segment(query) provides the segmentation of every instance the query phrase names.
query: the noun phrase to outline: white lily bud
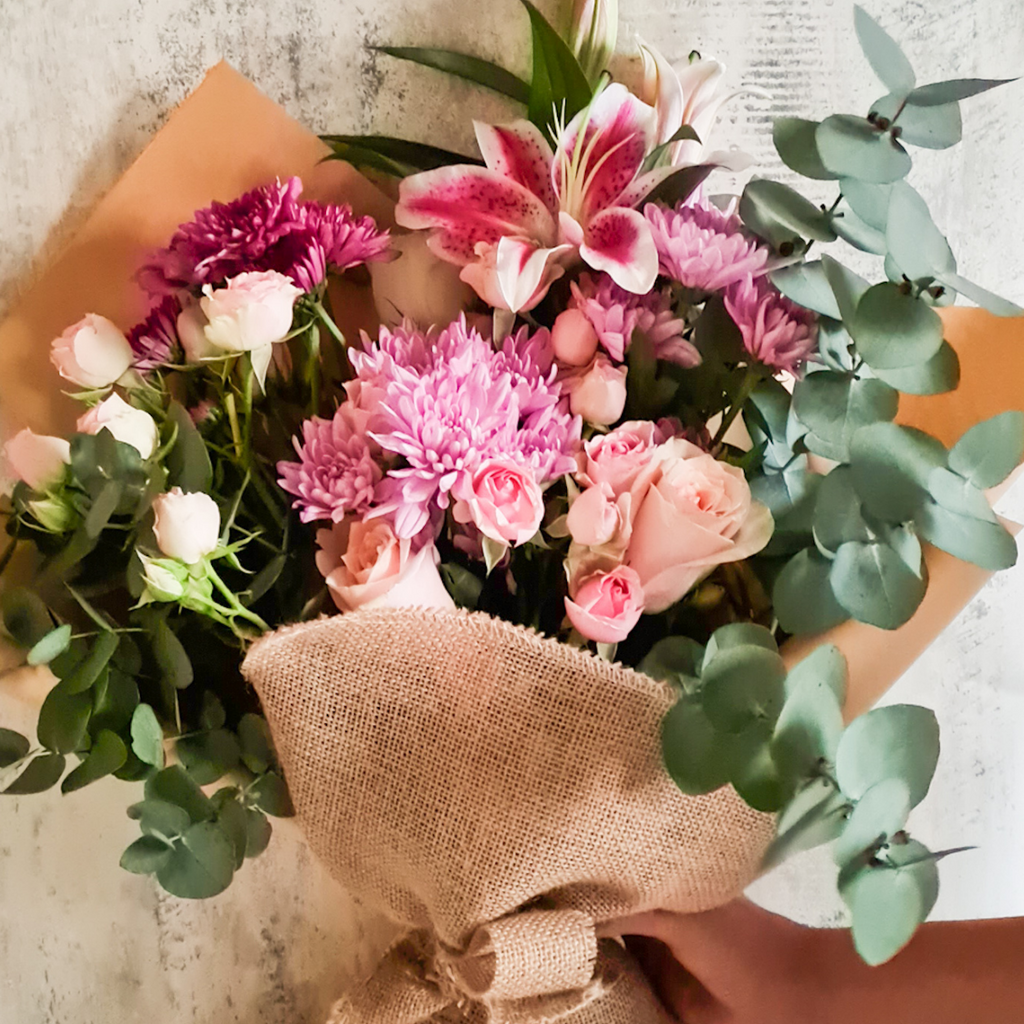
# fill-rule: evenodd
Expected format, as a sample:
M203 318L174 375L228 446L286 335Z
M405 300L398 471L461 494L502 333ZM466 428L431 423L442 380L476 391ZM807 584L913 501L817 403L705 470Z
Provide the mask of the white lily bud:
M570 38L570 44L584 72L591 83L596 82L606 67L615 49L618 29L618 0L575 0Z

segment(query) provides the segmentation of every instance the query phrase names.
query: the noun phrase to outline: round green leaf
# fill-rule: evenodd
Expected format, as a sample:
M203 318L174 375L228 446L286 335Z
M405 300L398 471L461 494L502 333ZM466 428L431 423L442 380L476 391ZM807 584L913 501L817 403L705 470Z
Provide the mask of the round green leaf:
M226 713L220 699L211 691L207 690L203 692L200 716L200 727L206 730L215 730L223 728L226 719Z
M739 210L744 222L756 230L760 224L766 226L769 232L768 237L772 239L784 240L792 235L827 242L834 241L836 237L824 212L793 189L783 183L767 179L755 178L748 183L741 198Z
M729 733L739 733L760 720L774 722L783 704L784 696L785 665L776 652L760 646L746 645L722 650L702 671L702 697L704 710L710 722L716 729Z
M0 727L0 768L5 768L23 758L30 751L30 742L26 737L15 731Z
M269 727L262 716L250 713L243 716L238 725L238 737L241 747L241 757L247 768L255 774L262 774L272 765L275 759Z
M948 464L951 469L982 489L997 486L1019 464L1024 456L1024 415L1019 411L1008 411L981 422L965 432L949 453Z
M18 645L24 648L31 648L53 629L53 622L47 607L40 597L26 588L18 587L9 587L0 594L0 612L5 630Z
M849 615L836 599L829 578L831 563L814 550L805 549L792 557L776 580L773 592L773 601L776 615L783 630L793 634L817 634L848 619Z
M996 80L976 79L956 79L926 85L913 89L907 97L908 104L919 106L929 106L944 105L966 99L1002 85L1016 81L1017 79Z
M860 300L850 330L865 361L873 368L887 369L904 367L926 362L937 353L943 342L943 325L940 317L931 307L891 282L883 282L870 288Z
M139 703L138 685L133 678L111 667L106 686L102 688L96 687L91 691L93 699L93 715L89 725L94 731L103 728L122 734L130 725L135 709Z
M937 150L948 148L960 142L962 138L962 120L958 103L951 103L927 107L916 106L908 104L901 108L903 97L900 93L890 93L872 104L871 109L877 116L886 118L891 122L899 110L898 124L900 131L899 140L906 144Z
M662 750L666 769L680 790L689 795L699 795L713 791L728 783L731 769L729 745L730 737L722 736L710 723L700 706L683 697L667 712L662 723Z
M159 870L166 864L173 853L173 848L170 844L155 836L146 835L133 842L123 853L120 860L121 868L130 872L138 874L151 874Z
M97 735L84 761L63 780L61 790L66 794L77 790L117 771L127 760L127 748L119 736L108 730L101 730Z
M932 502L926 502L918 510L914 521L920 536L926 541L956 557L992 572L1012 567L1016 562L1017 556L1016 541L1001 523L983 520L959 514Z
M887 223L890 197L893 186L889 184L874 184L861 181L855 178L842 178L840 182L840 189L845 200L863 222L879 231L884 233Z
M705 650L702 665L702 672L721 653L732 648L752 645L774 652L778 652L778 646L770 630L757 624L748 622L738 622L719 627L712 635Z
M765 871L776 866L788 857L831 841L839 835L843 828L851 806L828 779L819 777L802 785L779 815L776 836L766 853L762 866Z
M823 255L821 259L822 268L832 290L844 324L848 327L855 315L857 306L861 298L870 286L867 281L828 255Z
M910 811L910 794L905 782L898 778L889 778L875 784L858 800L833 850L835 863L842 867L861 855L878 849L892 836L904 828Z
M842 895L851 912L853 940L858 953L872 967L890 960L908 942L926 915L918 885L910 874L890 867L865 867L853 877L844 888Z
M921 602L926 589L926 581L910 569L900 555L886 544L849 542L837 548L829 576L835 597L854 619L885 629L896 629L910 619Z
M175 842L173 855L157 870L157 880L166 891L181 898L199 899L212 897L225 890L230 883L234 872L234 849L230 840L221 828L212 823L201 823L191 826L183 837Z
M285 782L276 772L272 771L264 774L253 783L249 790L249 800L258 808L271 816L280 817L291 817L295 812Z
M936 467L928 476L927 491L934 502L951 512L989 522L996 522L996 517L983 493L971 483L958 474L941 467Z
M234 797L223 801L219 807L216 822L230 840L234 850L235 858L233 867L235 871L241 867L245 859L248 837L246 809Z
M833 553L844 543L852 541L866 542L874 538L861 513L861 503L854 487L851 467L840 465L826 475L818 489L815 505L813 525L814 537L819 546Z
M929 395L945 393L953 390L958 386L960 379L960 361L955 349L944 340L939 349L933 357L924 363L913 366L893 369L873 369L875 376L900 392L916 395Z
M956 270L956 261L945 237L934 223L927 205L919 193L905 181L892 185L885 236L888 252L909 279L933 278Z
M899 778L907 785L912 808L918 805L928 792L939 756L939 728L934 713L928 709L911 705L893 705L872 710L854 720L847 728L840 742L836 758L836 777L842 792L851 799L859 801L871 787L888 778Z
M937 861L942 855L933 854L920 842L908 838L900 843L891 843L885 853L886 860L903 872L911 874L921 896L922 906L922 919L926 918L934 907L939 893L939 875Z
M794 388L794 413L809 431L804 440L809 450L826 458L842 462L849 460L851 439L863 427L879 421L890 421L898 410L898 393L881 381L869 379L862 380L834 371L819 371L806 375Z
M193 822L201 822L214 817L214 809L211 802L181 765L173 765L157 773L147 780L145 790L146 800L155 798L163 800L183 808L189 815Z
M798 263L773 272L770 276L771 281L780 292L792 301L805 308L834 319L841 319L841 314L821 261Z
M89 693L69 694L63 684L57 684L48 694L40 710L37 728L40 743L49 750L63 755L80 749L85 739L92 711L93 699Z
M119 644L119 636L111 631L101 631L94 640L87 654L64 679L64 685L67 692L71 694L83 693L94 685L108 665Z
M157 834L172 839L184 833L192 824L192 820L185 809L177 805L158 798L148 798L128 808L128 816L139 821L143 832L147 834Z
M805 177L822 180L833 180L838 176L824 166L818 153L815 137L818 122L793 117L780 117L773 120L773 138L776 150L784 163L789 167Z
M246 820L247 834L246 857L253 858L260 855L266 848L269 843L272 833L272 825L268 818L261 812L253 808L246 808Z
M60 779L65 767L65 757L59 754L45 754L33 758L21 774L3 790L3 795L24 795L42 792L52 787Z
M861 251L883 256L887 252L885 235L880 231L861 219L852 209L834 211L830 216L830 221L837 236Z
M751 728L735 737L736 746L730 780L735 790L748 805L764 813L774 813L780 810L791 797L795 787L794 781L783 776L773 758L770 741L771 733L764 723L757 723Z
M815 134L816 144L824 166L840 177L850 177L871 183L889 183L902 179L909 172L912 162L905 149L887 133L880 132L864 118L848 115L832 115L820 123Z
M54 629L43 637L32 647L27 656L28 664L34 666L47 664L66 650L71 642L72 630L70 624L64 624Z
M895 40L859 5L855 5L854 10L855 31L864 54L876 75L887 87L895 92L905 94L914 88L916 81L915 73L910 63Z
M137 706L132 717L131 726L132 749L138 758L147 764L160 768L164 766L163 731L153 710L149 705L144 703Z
M215 782L238 764L241 754L239 743L233 733L224 729L216 729L211 731L181 738L176 741L176 751L183 765L194 780L201 786Z

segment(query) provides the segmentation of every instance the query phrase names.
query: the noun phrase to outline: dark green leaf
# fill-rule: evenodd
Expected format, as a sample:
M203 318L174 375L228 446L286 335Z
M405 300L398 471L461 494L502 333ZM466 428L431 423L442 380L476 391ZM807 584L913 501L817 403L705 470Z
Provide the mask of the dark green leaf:
M780 626L787 632L794 634L816 634L837 625L849 618L849 614L838 602L833 592L829 578L831 563L814 550L802 550L792 557L776 580L773 592L773 602Z
M263 775L254 782L249 791L249 799L257 808L274 817L291 817L295 812L287 788L282 778L275 772L271 771Z
M662 748L666 769L680 790L688 795L698 795L713 791L728 783L732 767L731 749L733 737L724 736L715 730L700 707L684 698L678 701L668 712L662 722Z
M48 694L40 710L37 729L40 743L50 751L65 754L81 749L85 740L93 705L92 695L85 693L68 693L63 684L57 684Z
M445 562L438 567L445 586L452 598L458 606L470 609L475 609L479 600L483 585L483 581L474 573L455 562Z
M848 115L832 115L821 122L816 131L815 137L819 153L825 166L838 177L852 177L866 182L883 184L903 179L910 169L912 162L905 149L887 133L880 132L864 118Z
M647 155L641 168L641 173L654 169L674 145L681 141L693 141L700 143L701 141L696 131L691 125L683 124L666 142L658 146Z
M936 355L943 343L943 322L935 310L894 283L884 282L871 287L860 299L853 322L849 326L861 355L871 368L891 369L911 366L926 362Z
M65 624L54 629L43 637L32 647L27 656L27 663L32 666L47 664L64 652L70 644L72 633L71 625Z
M887 220L886 239L888 251L904 273L912 280L935 277L956 271L956 261L945 237L934 223L927 205L918 192L906 182L898 182L892 186Z
M856 32L863 52L875 73L890 90L905 94L914 88L916 77L910 63L895 40L858 4L854 9L854 19Z
M331 148L337 157L356 163L360 154L375 153L398 167L407 168L409 173L435 169L443 166L481 164L480 159L428 145L382 135L326 135L321 137ZM355 154L357 159L351 161L350 154Z
M205 730L213 730L220 729L224 726L226 719L226 713L223 705L215 693L206 689L202 696L202 706L200 714L200 727Z
M887 252L885 236L882 232L865 222L852 209L838 210L831 214L830 223L837 236L861 251L883 256Z
M153 776L146 782L145 793L147 800L153 798L167 801L184 809L189 815L193 822L205 821L213 817L214 807L196 783L180 765L172 765Z
M530 120L544 131L548 130L552 123L556 108L567 122L590 102L592 95L591 87L573 52L530 0L521 0L528 12L532 28L533 67L528 104Z
M63 688L69 694L80 694L91 688L108 665L119 644L118 634L108 631L102 631L96 637L88 653L65 678Z
M118 670L111 668L107 680L107 684L102 693L97 686L92 690L93 704L93 714L89 727L94 730L105 728L120 734L130 726L135 709L139 702L138 686L133 678Z
M838 836L844 825L850 805L827 778L817 778L801 787L779 816L776 837L766 853L762 867L766 872L790 856L829 842Z
M140 760L159 769L164 767L163 731L152 708L147 704L141 703L135 709L131 723L132 750Z
M84 761L64 778L61 789L66 794L79 789L118 770L127 760L127 749L119 736L108 730L101 730L96 737Z
M173 856L157 871L157 880L166 891L181 898L201 899L217 895L228 887L233 876L234 854L232 843L223 830L213 823L200 823L192 826L181 839L176 841Z
M59 754L46 754L33 758L22 773L3 790L3 795L25 795L43 792L56 784L65 768L65 757Z
M833 553L844 543L851 541L867 542L874 537L861 512L861 503L853 484L852 471L849 466L841 465L826 475L818 489L815 505L813 532L819 546Z
M928 395L944 393L954 390L958 386L960 378L960 361L955 349L944 340L937 353L924 363L908 367L882 370L873 369L875 376L900 392L916 395Z
M997 571L1011 567L1016 563L1017 551L1015 539L1000 523L981 520L954 512L932 502L926 502L919 509L915 517L915 524L922 538L940 549L989 571Z
M774 180L754 178L745 188L739 204L740 215L748 227L777 244L794 236L828 242L835 240L836 236L825 212L788 186Z
M169 403L167 418L176 428L175 442L167 456L168 486L177 486L186 492L210 492L213 474L209 453L204 441L187 410L179 403L173 400Z
M179 690L187 688L193 682L193 669L187 653L163 615L156 614L146 620L151 639L153 654L163 677L170 685Z
M679 168L656 185L644 198L644 202L660 202L671 208L690 197L718 165L712 164L697 164Z
M702 697L704 710L713 727L723 732L739 733L760 720L774 723L783 704L786 669L781 657L774 651L753 644L723 649L702 670Z
M822 180L833 180L838 176L824 166L818 152L815 136L818 122L789 117L774 118L773 127L773 138L776 149L784 164L805 177Z
M840 320L841 314L821 261L793 265L774 272L770 276L771 281L782 294L803 307L828 317Z
M149 798L128 808L128 816L139 821L143 832L147 834L158 834L170 840L184 833L193 822L186 810L176 804L157 798Z
M1019 411L1008 411L987 419L968 430L950 450L948 460L950 468L980 488L989 488L1001 483L1024 457L1024 415Z
M272 834L272 824L262 812L253 808L246 808L246 821L247 833L246 858L253 858L258 856L266 849Z
M903 106L903 96L898 93L891 93L872 104L871 109L877 116L892 121L899 111L898 122L901 142L919 147L938 150L948 148L960 142L962 137L962 121L959 105L954 103L926 107L907 105Z
M92 503L84 521L84 528L87 535L91 538L97 538L106 527L110 519L120 505L124 492L124 487L120 480L111 480L104 485Z
M938 279L942 284L961 294L968 299L996 316L1013 317L1024 315L1024 308L1017 305L963 278L958 273L943 273Z
M30 751L30 743L27 738L16 731L0 727L0 768L5 768L23 758Z
M720 627L712 634L705 651L702 664L702 672L718 656L732 648L749 646L760 647L772 652L778 652L778 646L770 630L754 623L746 622L737 622Z
M26 588L18 587L8 587L0 596L0 609L5 630L19 646L30 649L53 629L53 621L45 604L38 595Z
M472 56L444 49L413 47L376 47L382 52L399 59L410 61L456 76L491 89L523 104L530 103L530 87L514 74L488 61Z
M252 579L248 587L240 594L240 598L245 606L249 607L263 597L277 581L288 562L288 554L281 553L270 560Z
M793 407L795 414L810 430L804 442L812 452L837 461L849 460L850 445L858 430L873 423L892 420L898 410L898 393L881 381L869 379L860 380L834 371L820 371L808 375L795 386Z
M241 758L246 767L255 774L263 774L274 763L275 759L270 731L265 719L258 715L250 713L243 716L239 723L237 732L241 747Z
M155 836L146 835L133 842L124 852L120 860L121 868L130 872L138 874L153 874L166 864L173 852L173 846Z
M907 104L918 106L937 106L959 101L974 96L1002 85L1017 81L1017 78L1000 80L972 79L959 79L933 83L913 89L907 97Z
M78 590L65 582L65 587L89 618L101 631L110 632L114 629L114 625L108 616L101 612Z
M910 809L910 794L906 783L900 778L887 778L869 788L857 802L833 851L835 863L841 867L847 865L857 857L867 853L869 857L892 836L901 831L906 824Z
M247 814L246 809L235 798L231 797L220 802L216 820L218 825L231 842L234 852L234 861L233 868L237 871L242 865L245 859L248 839Z
M886 629L895 629L904 624L915 612L925 593L926 583L924 578L909 568L899 554L886 544L849 542L840 546L836 552L829 577L835 597L854 619Z
M783 807L792 794L792 784L782 777L773 759L770 747L764 736L759 736L760 741L749 753L741 765L734 768L730 780L739 795L749 806L764 813L775 813Z
M871 787L889 778L901 779L907 785L912 807L917 806L927 795L939 756L939 728L934 713L927 709L911 705L891 705L870 711L856 719L848 726L840 742L836 760L836 777L843 794L854 800L860 800Z
M191 736L181 737L176 744L176 751L188 773L199 785L207 785L216 781L237 765L240 759L240 747L234 734L224 729L216 729Z

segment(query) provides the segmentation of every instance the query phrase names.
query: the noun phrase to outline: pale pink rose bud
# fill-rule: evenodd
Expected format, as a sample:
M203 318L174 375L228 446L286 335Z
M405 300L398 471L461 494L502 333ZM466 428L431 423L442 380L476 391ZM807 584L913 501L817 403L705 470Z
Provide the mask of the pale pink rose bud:
M591 322L581 310L571 307L559 314L552 327L551 340L556 358L564 364L575 366L585 366L594 358L599 342L598 335Z
M156 497L153 502L153 510L155 515L154 532L158 548L165 555L191 565L198 562L217 548L220 537L220 511L215 501L208 494L199 492L185 493L177 486L169 491Z
M573 541L577 544L588 547L598 547L610 541L620 527L621 519L618 508L600 486L594 486L583 491L572 504L566 518L566 524Z
M614 365L604 356L599 354L589 369L571 383L570 402L571 412L596 425L610 425L621 417L625 406L627 367Z
M316 556L317 567L325 579L333 600L340 611L352 611L362 607L422 607L454 610L455 604L442 582L437 567L439 556L432 542L425 544L412 554L412 540L397 537L390 523L380 519L364 521L346 519L329 529L318 530L316 539L319 549Z
M644 595L637 572L626 566L619 566L609 571L598 571L584 577L572 588L572 599L565 597L566 612L573 626L586 638L605 644L622 642L626 638L644 611Z
M225 287L216 290L206 285L200 305L208 321L204 332L207 341L221 351L240 352L253 351L281 341L291 330L294 303L303 293L286 276L275 271L244 273L228 280Z
M106 318L95 314L87 314L82 320L68 328L52 344L51 361L62 377L86 388L97 389L106 387L117 381L129 368L133 360L132 349L126 337L115 324Z
M472 522L484 535L495 541L513 546L521 545L537 533L544 513L543 494L531 471L507 459L491 459L481 464L467 485L461 488L453 508L453 515L457 522L464 523Z
M117 440L135 447L143 459L148 459L157 447L158 431L156 423L150 415L131 406L115 393L77 419L76 429L81 433L95 435L106 427Z
M656 454L662 473L649 487L634 520L626 561L637 573L642 582L647 610L655 614L674 604L718 564L744 559L761 550L771 537L774 523L768 508L753 499L742 470L719 461L681 438L667 442Z
M11 471L34 491L44 492L59 482L64 473L65 466L70 463L70 443L65 439L53 436L35 434L30 428L24 428L4 445L4 455Z
M223 356L223 352L215 346L207 339L205 331L208 321L198 302L192 302L184 306L177 319L176 326L187 363L197 363L207 358Z

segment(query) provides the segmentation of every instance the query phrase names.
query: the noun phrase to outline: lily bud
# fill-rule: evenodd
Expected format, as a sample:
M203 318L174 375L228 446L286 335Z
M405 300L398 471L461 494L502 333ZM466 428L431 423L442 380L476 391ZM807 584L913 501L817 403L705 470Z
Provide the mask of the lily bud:
M605 69L615 49L618 29L618 0L575 0L570 38L570 44L588 80L594 84Z

